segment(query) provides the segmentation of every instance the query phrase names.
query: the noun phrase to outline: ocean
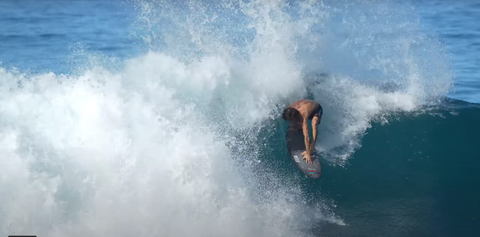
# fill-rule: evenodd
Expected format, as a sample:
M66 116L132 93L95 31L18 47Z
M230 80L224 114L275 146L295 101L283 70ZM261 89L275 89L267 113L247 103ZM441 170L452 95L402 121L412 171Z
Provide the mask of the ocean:
M480 175L475 171L480 164L479 138L480 127L480 27L475 20L480 14L480 4L475 1L368 1L314 1L253 0L191 1L144 0L120 1L108 0L4 0L0 5L0 235L36 235L40 237L83 236L317 236L327 237L386 236L456 237L479 236ZM304 98L313 99L322 105L324 113L316 146L322 166L321 179L315 180L305 177L290 160L285 145L286 122L281 119L282 109L291 102Z

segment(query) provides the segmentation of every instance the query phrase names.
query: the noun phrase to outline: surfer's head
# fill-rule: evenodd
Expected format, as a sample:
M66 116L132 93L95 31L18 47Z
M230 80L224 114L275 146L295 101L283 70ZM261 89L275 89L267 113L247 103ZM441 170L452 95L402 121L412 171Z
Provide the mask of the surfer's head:
M292 121L301 117L300 113L297 109L290 107L288 107L284 109L282 116L283 119L287 121Z

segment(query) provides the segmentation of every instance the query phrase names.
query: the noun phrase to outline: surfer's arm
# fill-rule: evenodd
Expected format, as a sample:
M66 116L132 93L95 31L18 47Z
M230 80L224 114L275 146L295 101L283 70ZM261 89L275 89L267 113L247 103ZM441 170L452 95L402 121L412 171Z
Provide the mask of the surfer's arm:
M312 120L312 130L313 140L310 149L310 153L313 153L313 151L315 147L317 139L318 133L318 126L317 126L319 118L318 117L314 117Z
M303 133L305 140L304 140L307 153L308 154L310 154L311 153L309 133L308 132L308 122L305 118L302 125Z

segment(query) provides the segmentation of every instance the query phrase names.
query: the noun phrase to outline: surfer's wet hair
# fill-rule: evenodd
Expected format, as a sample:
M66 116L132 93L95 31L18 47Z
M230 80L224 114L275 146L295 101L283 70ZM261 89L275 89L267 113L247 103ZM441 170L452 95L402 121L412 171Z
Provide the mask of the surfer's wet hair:
M300 117L300 113L297 109L290 107L288 107L284 109L282 116L283 119L287 121L291 121L295 119L296 118Z

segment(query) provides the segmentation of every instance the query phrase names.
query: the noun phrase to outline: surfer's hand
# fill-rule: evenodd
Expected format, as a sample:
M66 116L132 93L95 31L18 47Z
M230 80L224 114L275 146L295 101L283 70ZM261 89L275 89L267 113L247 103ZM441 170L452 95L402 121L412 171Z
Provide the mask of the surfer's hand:
M304 157L302 160L306 160L306 163L310 164L312 163L310 155L307 151L305 151L301 153Z

